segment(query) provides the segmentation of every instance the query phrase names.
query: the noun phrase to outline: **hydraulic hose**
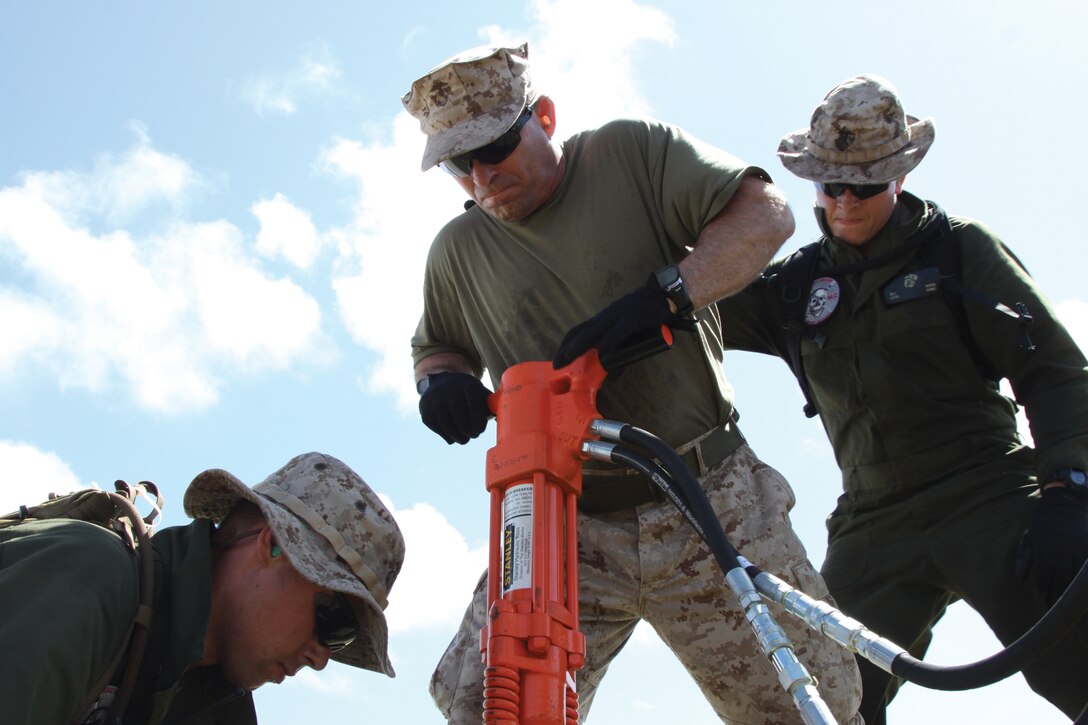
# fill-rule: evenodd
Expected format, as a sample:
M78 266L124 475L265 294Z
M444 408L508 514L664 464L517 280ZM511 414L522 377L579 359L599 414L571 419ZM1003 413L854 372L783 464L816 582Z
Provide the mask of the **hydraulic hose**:
M697 532L702 535L704 529L691 510L686 499L667 471L649 457L631 449L625 448L612 443L586 442L583 447L583 451L599 458L607 456L607 460L628 466L639 472L655 485L674 505Z
M1033 627L1003 650L990 657L971 664L955 666L936 666L914 658L904 652L892 662L891 672L907 680L928 688L949 691L973 689L995 683L1020 671L1055 644L1078 623L1088 610L1088 561L1086 563L1060 598Z
M742 567L736 550L727 539L700 484L681 457L661 439L643 430L627 424L616 424L609 421L595 421L591 426L591 431L603 437L624 442L647 452L661 461L661 467L670 475L662 481L667 495L669 481L680 488L678 495L687 504L681 511L707 544L724 573ZM655 485L662 485L654 480Z
M640 471L662 490L708 545L724 574L727 584L736 597L762 650L777 673L780 684L793 701L804 725L835 725L835 718L817 690L816 681L799 660L787 635L774 619L735 550L726 537L701 486L683 461L668 446L646 433L639 431L632 438L632 445L644 440L664 465L660 466L642 453L605 442L588 441L583 444L583 452L594 458L625 464ZM595 420L590 430L603 437L618 441L630 426Z
M702 488L681 457L666 443L652 434L630 425L611 421L594 421L591 431L602 438L622 441L647 452L661 461L657 476L650 479L658 486L679 485L687 506L680 511L707 543L726 576L734 567L743 567L764 596L782 605L809 625L891 673L926 688L950 691L973 689L993 684L1024 669L1055 644L1088 612L1088 561L1081 569L1057 603L1024 635L995 655L973 663L953 666L933 665L917 659L898 646L873 634L862 625L826 604L794 590L783 582L762 572L738 554L728 541ZM645 473L636 462L638 455L618 448L626 464ZM1087 707L1075 721L1076 725L1088 725Z

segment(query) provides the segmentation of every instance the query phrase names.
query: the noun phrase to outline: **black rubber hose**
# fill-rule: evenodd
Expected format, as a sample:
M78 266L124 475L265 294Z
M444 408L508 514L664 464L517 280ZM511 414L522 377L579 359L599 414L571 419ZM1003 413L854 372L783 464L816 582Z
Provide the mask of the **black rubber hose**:
M741 566L739 554L728 540L702 487L681 456L660 438L634 426L624 425L619 432L620 440L646 451L661 461L662 466L670 475L674 483L678 484L690 510L700 525L697 531L711 550L724 574Z
M1003 650L988 658L969 664L954 666L939 666L926 663L907 654L900 655L892 662L892 673L926 688L950 691L973 689L993 684L1021 670L1033 662L1079 622L1088 611L1088 561L1058 601L1028 632ZM623 425L619 432L620 440L647 451L662 462L662 466L674 482L683 488L692 515L701 525L700 534L710 547L724 572L740 565L739 555L728 541L701 486L682 458L660 438L634 426ZM1088 706L1076 720L1076 725L1088 725ZM753 578L760 572L753 565L745 569Z
M618 446L611 451L611 458L613 462L628 466L636 470L658 487L680 512L696 531L702 536L704 528L690 507L682 491L667 471L646 455L631 449Z
M1023 669L1060 640L1088 611L1088 562L1086 562L1064 593L1048 612L1030 629L1006 648L992 656L972 664L942 667L926 663L907 654L900 655L892 663L892 672L912 682L928 688L948 691L972 689L995 683Z

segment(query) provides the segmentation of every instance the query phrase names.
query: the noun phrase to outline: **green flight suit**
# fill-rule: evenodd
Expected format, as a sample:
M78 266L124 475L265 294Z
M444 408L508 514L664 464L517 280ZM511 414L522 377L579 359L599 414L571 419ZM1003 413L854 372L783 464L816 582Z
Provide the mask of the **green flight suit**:
M970 334L989 363L1009 382L1030 423L1035 448L1023 445L1016 432L1015 405L978 371L948 296L939 291L889 305L884 289L933 264L916 249L873 268L839 274L831 284L818 270L877 258L903 244L927 222L933 207L904 192L889 222L861 251L832 237L819 208L815 210L824 235L815 279L828 294L810 297L819 335L802 337L803 370L842 473L844 492L828 520L829 546L822 572L842 610L921 657L930 643L932 628L950 603L961 598L980 613L1002 642L1009 644L1041 617L1047 607L1031 585L1014 574L1016 549L1038 499L1036 478L1063 467L1088 468L1088 373L1085 358L1023 267L995 236L977 221L951 217L951 230L961 252L961 283L1007 305L1024 302L1034 319L1028 328L1035 351L1019 347L1017 320L966 297L962 303ZM777 288L758 281L734 297L719 301L725 347L789 357ZM1070 637L1024 673L1030 686L1073 718L1088 699L1088 635ZM869 722L878 721L899 684L867 662L861 662L866 697L861 710ZM781 268L780 260L767 268L765 280Z
M124 640L135 612L137 577L134 558L117 535L93 523L60 519L26 523L0 531L0 673L0 721L14 725L70 725L83 717L80 708ZM198 520L188 526L163 529L151 539L156 564L152 630L124 722L145 725L181 722L191 725L248 725L257 723L251 695L227 683L215 668L187 669L201 659L211 600L210 521Z

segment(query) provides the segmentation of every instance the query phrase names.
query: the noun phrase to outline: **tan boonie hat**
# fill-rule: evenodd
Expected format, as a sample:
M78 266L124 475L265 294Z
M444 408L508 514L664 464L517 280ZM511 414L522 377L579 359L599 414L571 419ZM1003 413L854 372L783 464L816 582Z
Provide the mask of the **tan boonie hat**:
M424 171L449 158L489 144L508 130L534 98L528 64L528 43L515 48L484 46L465 51L445 61L414 82L402 102L407 111L420 122L420 128L427 137L422 163Z
M781 141L777 153L786 168L801 178L827 183L875 184L889 182L904 176L919 164L934 140L935 128L932 118L921 120L905 114L895 88L888 80L874 74L866 74L849 79L832 89L813 113L810 126L787 135Z
M348 466L334 457L315 452L298 456L251 489L224 469L209 469L196 476L184 494L184 509L189 517L221 523L240 499L252 502L260 508L278 544L296 570L311 583L354 597L354 607L362 631L350 645L331 654L332 660L395 676L388 654L388 627L383 613L391 587L402 565L405 547L399 527L373 490Z

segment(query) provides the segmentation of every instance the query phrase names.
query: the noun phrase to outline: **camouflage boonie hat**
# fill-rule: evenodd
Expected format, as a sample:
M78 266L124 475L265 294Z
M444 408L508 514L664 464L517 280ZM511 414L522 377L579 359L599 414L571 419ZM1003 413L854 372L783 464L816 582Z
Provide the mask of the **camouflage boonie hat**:
M447 60L413 83L409 92L402 97L402 102L407 111L420 122L420 128L427 137L421 168L425 171L442 161L492 142L508 130L534 98L528 63L528 43L514 48L484 46L465 51Z
M184 494L184 508L189 517L221 523L240 499L249 501L259 506L279 545L295 569L311 583L351 596L361 629L359 636L348 646L331 654L332 660L395 676L388 654L388 627L383 613L390 588L402 566L405 544L395 520L374 492L352 469L338 459L318 452L297 456L252 489L223 469L209 469L196 476Z
M921 120L905 114L895 88L888 80L874 74L866 74L849 79L832 89L813 113L809 127L784 136L776 152L786 168L799 177L819 182L869 184L890 182L904 176L919 164L934 140L935 128L932 118Z

